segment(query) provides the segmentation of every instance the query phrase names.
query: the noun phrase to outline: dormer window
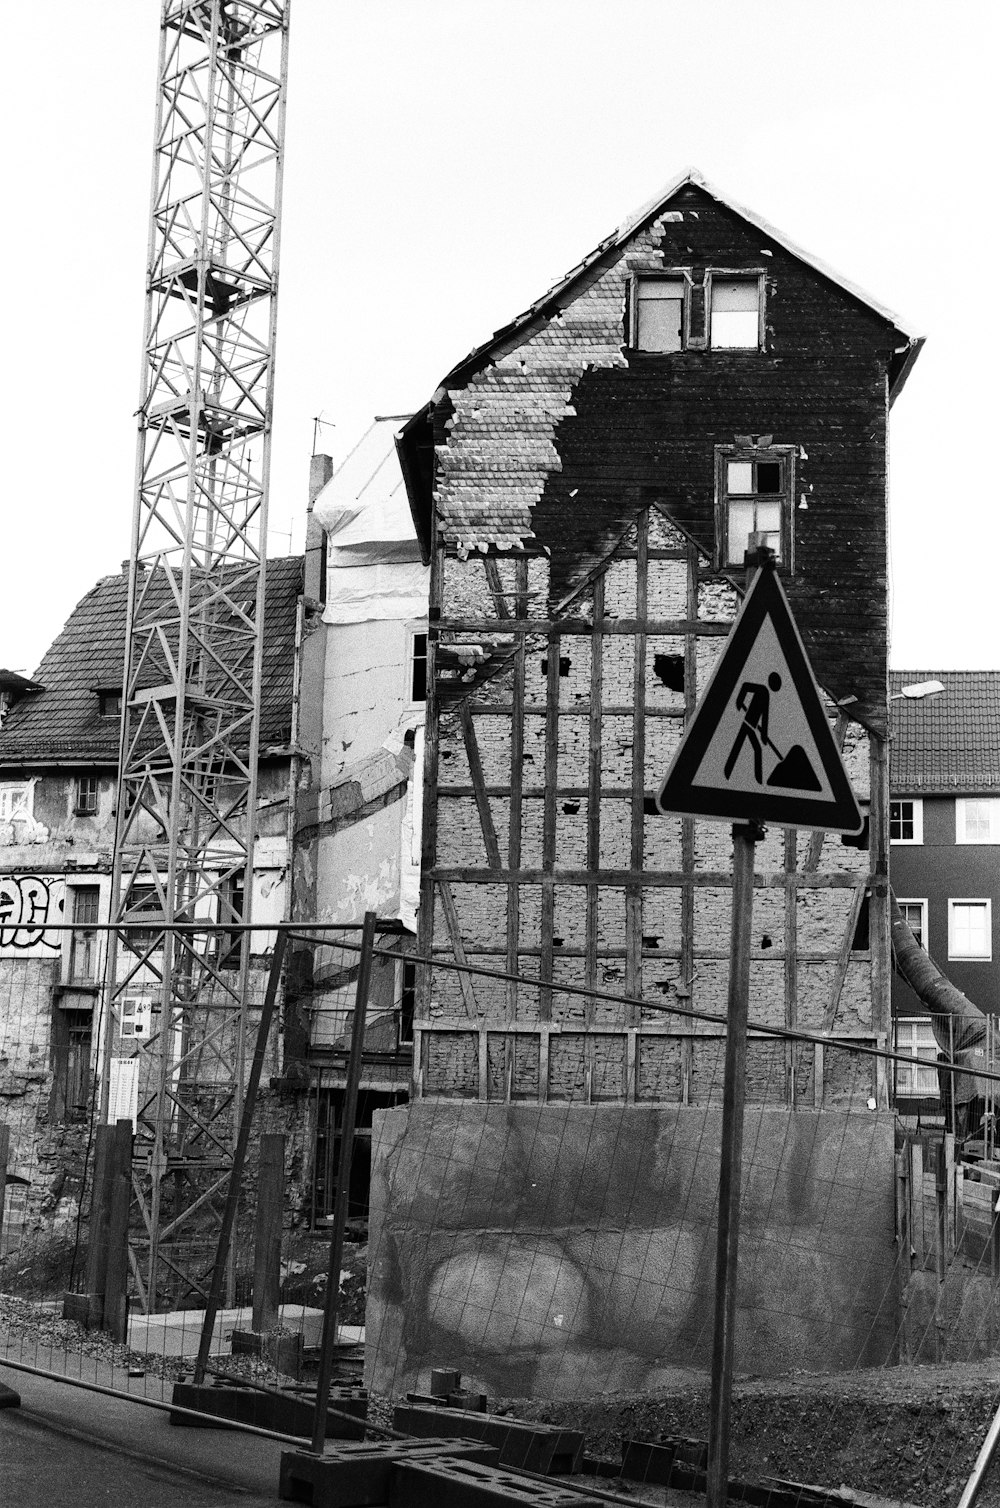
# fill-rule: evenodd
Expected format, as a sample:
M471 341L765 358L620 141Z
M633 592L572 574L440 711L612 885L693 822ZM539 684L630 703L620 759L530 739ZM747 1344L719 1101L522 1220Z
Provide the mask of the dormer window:
M653 352L671 352L683 350L685 342L685 307L687 283L683 276L639 276L635 278L632 314L631 344L634 349Z
M119 719L121 715L122 703L122 698L120 690L109 690L98 690L99 714L102 718L110 718Z
M763 345L763 276L757 273L732 276L717 272L711 274L709 290L709 345L712 350L760 350Z

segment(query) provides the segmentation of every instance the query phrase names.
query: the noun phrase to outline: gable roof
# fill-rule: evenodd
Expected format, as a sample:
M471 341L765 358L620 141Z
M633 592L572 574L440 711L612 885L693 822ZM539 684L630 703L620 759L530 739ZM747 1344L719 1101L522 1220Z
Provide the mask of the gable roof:
M890 787L893 796L929 794L1000 794L1000 671L961 671L911 670L890 672L890 693L898 693L905 686L933 679L943 682L944 692L920 699L899 698L891 702Z
M444 377L430 400L403 425L396 444L425 564L429 560L431 499L434 482L433 461L434 440L433 419L437 406L448 403L448 389L461 387L512 340L520 340L532 324L547 319L574 296L578 286L604 259L610 264L630 239L655 221L683 189L693 186L742 219L852 299L886 322L897 336L889 369L889 399L891 404L901 390L924 341L885 306L816 257L808 253L763 218L722 193L692 166L673 179L652 199L635 211L534 303L473 350Z
M121 689L129 581L123 573L102 578L80 601L43 658L36 676L44 688L18 702L0 727L0 765L71 763L117 764L119 736L118 717L100 717L96 689ZM290 556L267 561L265 613L266 621L262 691L260 749L289 742L291 730L296 615L303 577L303 557Z

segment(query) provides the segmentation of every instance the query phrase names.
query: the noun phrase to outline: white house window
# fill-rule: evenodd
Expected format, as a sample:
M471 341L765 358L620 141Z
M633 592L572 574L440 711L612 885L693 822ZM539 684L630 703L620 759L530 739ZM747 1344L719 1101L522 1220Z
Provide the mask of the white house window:
M92 815L97 813L98 807L99 781L97 776L80 776L75 782L75 791L74 812L78 815Z
M709 340L711 349L759 349L761 344L761 301L762 280L758 275L730 277L713 274L710 281L709 304Z
M1000 844L1000 801L996 798L958 798L956 802L956 844Z
M0 782L0 821L11 821L18 817L32 818L33 809L33 782Z
M634 284L634 293L632 309L633 320L631 344L636 350L655 352L671 352L683 349L686 281L683 277L636 277Z
M991 925L991 903L989 899L949 900L949 959L962 959L990 961L992 956Z
M899 899L898 904L903 918L907 923L917 942L925 951L929 951L927 935L927 914L928 904L926 899Z
M895 1026L895 1049L897 1053L923 1060L919 1065L897 1061L895 1065L896 1096L939 1096L938 1074L935 1067L938 1051L930 1017L897 1019Z
M889 801L889 836L891 844L923 844L922 802L920 799L909 798Z
M721 539L721 564L742 567L752 536L773 550L778 561L790 562L790 501L792 490L792 457L789 448L744 451L720 447L717 452L718 522Z

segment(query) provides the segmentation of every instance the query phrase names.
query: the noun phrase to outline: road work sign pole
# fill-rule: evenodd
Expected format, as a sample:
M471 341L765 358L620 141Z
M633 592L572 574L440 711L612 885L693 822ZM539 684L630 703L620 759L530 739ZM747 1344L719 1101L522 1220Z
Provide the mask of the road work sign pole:
M764 830L756 823L746 823L733 826L733 894L718 1219L708 1467L706 1493L707 1508L724 1508L727 1502L729 1430L737 1291L737 1267L741 1189L742 1154L755 847Z

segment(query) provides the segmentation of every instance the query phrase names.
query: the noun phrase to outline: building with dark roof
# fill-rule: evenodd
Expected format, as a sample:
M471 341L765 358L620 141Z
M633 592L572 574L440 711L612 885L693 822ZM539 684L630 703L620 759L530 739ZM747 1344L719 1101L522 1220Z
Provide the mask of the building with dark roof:
M32 679L0 672L4 714L0 728L0 1018L4 1053L0 1057L0 1095L18 1106L13 1128L13 1170L30 1219L46 1206L51 1178L61 1180L77 1153L73 1127L85 1116L96 1069L93 1024L105 962L106 934L90 929L110 920L114 811L128 584L127 569L99 581L75 607ZM303 557L286 557L268 561L260 752L259 839L255 851L254 920L283 920L287 913L290 780ZM136 973L131 1008L117 1027L122 1037L148 1029L152 977ZM72 934L45 929L65 921L78 924Z
M949 979L985 1014L1000 1012L1000 671L891 671L892 740L890 747L890 876L893 890L912 931ZM892 1001L897 1043L901 1051L917 1052L933 1063L937 1049L926 1011L905 981L897 975L893 978ZM901 1108L933 1116L939 1109L937 1075L930 1069L897 1068L897 1097ZM944 690L924 697L904 697L902 688L937 680Z

